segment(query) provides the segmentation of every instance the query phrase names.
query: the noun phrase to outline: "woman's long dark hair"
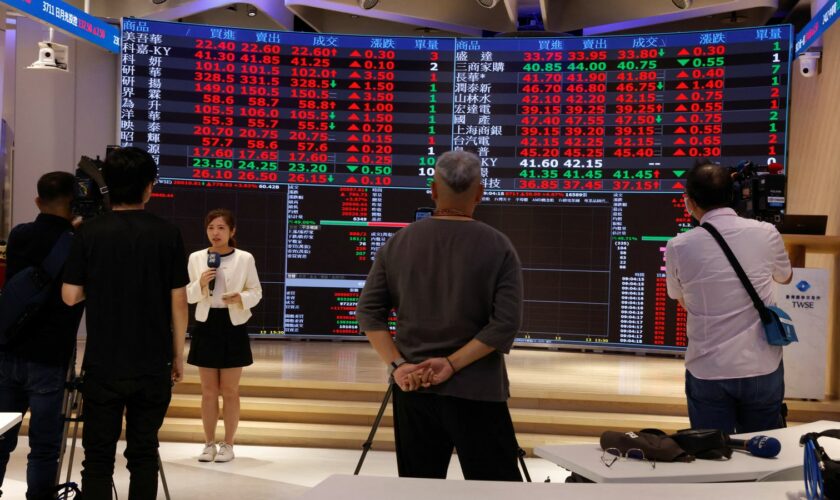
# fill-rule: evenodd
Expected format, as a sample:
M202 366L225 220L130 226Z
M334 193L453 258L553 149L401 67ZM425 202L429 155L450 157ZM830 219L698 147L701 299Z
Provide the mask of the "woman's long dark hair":
M214 219L221 217L230 228L232 233L236 226L235 217L230 210L222 208L218 208L210 211L205 218L205 229ZM229 240L229 246L235 248L236 246L236 242L232 234Z

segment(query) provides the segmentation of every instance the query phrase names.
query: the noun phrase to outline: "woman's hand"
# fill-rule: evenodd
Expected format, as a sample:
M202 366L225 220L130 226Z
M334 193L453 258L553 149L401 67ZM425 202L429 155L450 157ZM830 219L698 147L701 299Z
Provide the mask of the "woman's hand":
M214 268L210 268L202 273L199 280L201 288L206 288L211 280L215 279L217 270Z
M222 301L227 305L237 304L242 305L242 301L240 293L232 293L230 294L224 294L222 297Z

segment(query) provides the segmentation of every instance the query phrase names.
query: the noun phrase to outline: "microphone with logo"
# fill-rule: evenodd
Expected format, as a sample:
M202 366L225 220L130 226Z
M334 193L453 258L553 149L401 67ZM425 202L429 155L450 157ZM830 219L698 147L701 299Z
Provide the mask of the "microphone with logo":
M775 438L763 435L758 435L746 440L727 438L727 444L737 450L744 450L757 457L764 458L772 458L778 455L781 449L781 444L779 440Z
M216 269L220 267L221 259L221 254L217 252L208 252L207 259L207 266L212 269ZM215 286L215 278L209 282L208 286L210 294L212 297Z

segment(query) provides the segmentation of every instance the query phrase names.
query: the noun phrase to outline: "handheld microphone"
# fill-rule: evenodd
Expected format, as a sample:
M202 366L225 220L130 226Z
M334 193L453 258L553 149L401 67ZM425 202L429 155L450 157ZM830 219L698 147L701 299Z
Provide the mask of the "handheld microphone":
M771 458L777 456L781 449L781 444L779 440L775 438L763 435L758 435L746 440L727 438L727 444L736 449L744 450L757 457L766 458Z
M221 260L221 255L216 252L208 252L207 259L207 266L212 269L216 269L220 266ZM212 296L215 286L215 278L209 282L208 286L210 294Z

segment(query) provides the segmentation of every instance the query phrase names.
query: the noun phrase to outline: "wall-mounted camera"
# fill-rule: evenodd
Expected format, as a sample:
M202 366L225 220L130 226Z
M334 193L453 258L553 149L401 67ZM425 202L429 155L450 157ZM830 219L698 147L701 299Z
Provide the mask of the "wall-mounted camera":
M54 42L44 41L38 43L39 47L38 59L27 67L30 69L48 69L68 71L68 46Z
M810 51L802 53L798 58L799 64L800 74L805 77L813 77L817 75L819 71L819 60L821 56L821 53L817 51Z

